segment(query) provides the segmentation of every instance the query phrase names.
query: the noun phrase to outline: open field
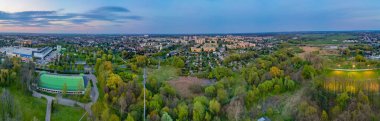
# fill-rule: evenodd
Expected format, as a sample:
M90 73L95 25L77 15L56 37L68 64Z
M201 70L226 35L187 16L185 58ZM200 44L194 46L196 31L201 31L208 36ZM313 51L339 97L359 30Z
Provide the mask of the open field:
M78 121L82 116L85 112L86 111L79 107L70 107L57 104L54 105L54 110L52 111L52 115L51 120L54 121ZM82 121L86 121L86 115L82 120Z
M149 77L157 79L157 81L163 82L161 81L166 81L174 79L178 77L178 72L179 70L177 68L169 66L163 66L159 69L153 70L151 70L148 74Z
M299 57L304 58L305 56L306 55L312 52L318 51L321 49L318 47L305 46L301 46L303 47L300 47L304 52L298 54Z
M190 86L203 86L213 83L210 80L197 78L198 77L180 77L177 79L169 81L169 84L175 88L180 95L182 97L189 98L194 96L197 95L192 92L190 88L192 87Z

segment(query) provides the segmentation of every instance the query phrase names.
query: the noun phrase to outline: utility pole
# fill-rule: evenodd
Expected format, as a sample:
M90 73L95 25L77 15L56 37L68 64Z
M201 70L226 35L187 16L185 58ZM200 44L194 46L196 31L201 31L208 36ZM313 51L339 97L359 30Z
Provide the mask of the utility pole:
M146 66L144 69L143 79L144 91L144 116L143 117L144 121L146 121L146 96L145 91L146 93L145 89L146 91L146 76L147 78L146 70Z

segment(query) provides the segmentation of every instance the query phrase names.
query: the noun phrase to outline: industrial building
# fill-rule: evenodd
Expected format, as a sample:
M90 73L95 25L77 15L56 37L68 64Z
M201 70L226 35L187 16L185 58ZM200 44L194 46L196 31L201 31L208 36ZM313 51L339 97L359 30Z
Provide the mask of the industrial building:
M50 47L45 47L43 48L36 50L38 51L33 51L33 57L40 58L38 59L43 59L54 50Z
M50 47L38 48L33 48L21 47L15 46L17 47L6 47L0 48L0 52L3 53L4 53L8 56L13 56L25 58L30 58L34 57L39 59L43 59L53 51L54 50Z

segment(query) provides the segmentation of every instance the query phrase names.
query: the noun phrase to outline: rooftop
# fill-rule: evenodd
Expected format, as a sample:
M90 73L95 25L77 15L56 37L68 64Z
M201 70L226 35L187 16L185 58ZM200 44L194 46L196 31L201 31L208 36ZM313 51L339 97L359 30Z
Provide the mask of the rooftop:
M41 74L40 79L39 86L43 88L53 89L58 90L62 90L64 86L65 82L66 83L68 92L69 91L78 91L79 86L81 86L83 91L86 85L86 84L84 80L83 76L71 76L61 75L45 74Z

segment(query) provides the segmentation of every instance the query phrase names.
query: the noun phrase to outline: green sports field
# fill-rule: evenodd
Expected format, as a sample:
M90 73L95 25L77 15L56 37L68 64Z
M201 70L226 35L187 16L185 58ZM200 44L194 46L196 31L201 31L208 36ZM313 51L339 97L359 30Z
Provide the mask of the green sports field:
M57 75L45 74L41 74L40 79L39 86L43 88L53 89L58 90L62 90L63 87L65 83L66 83L68 91L78 91L78 87L81 86L84 90L85 84L84 86L84 81L83 76L69 76Z

